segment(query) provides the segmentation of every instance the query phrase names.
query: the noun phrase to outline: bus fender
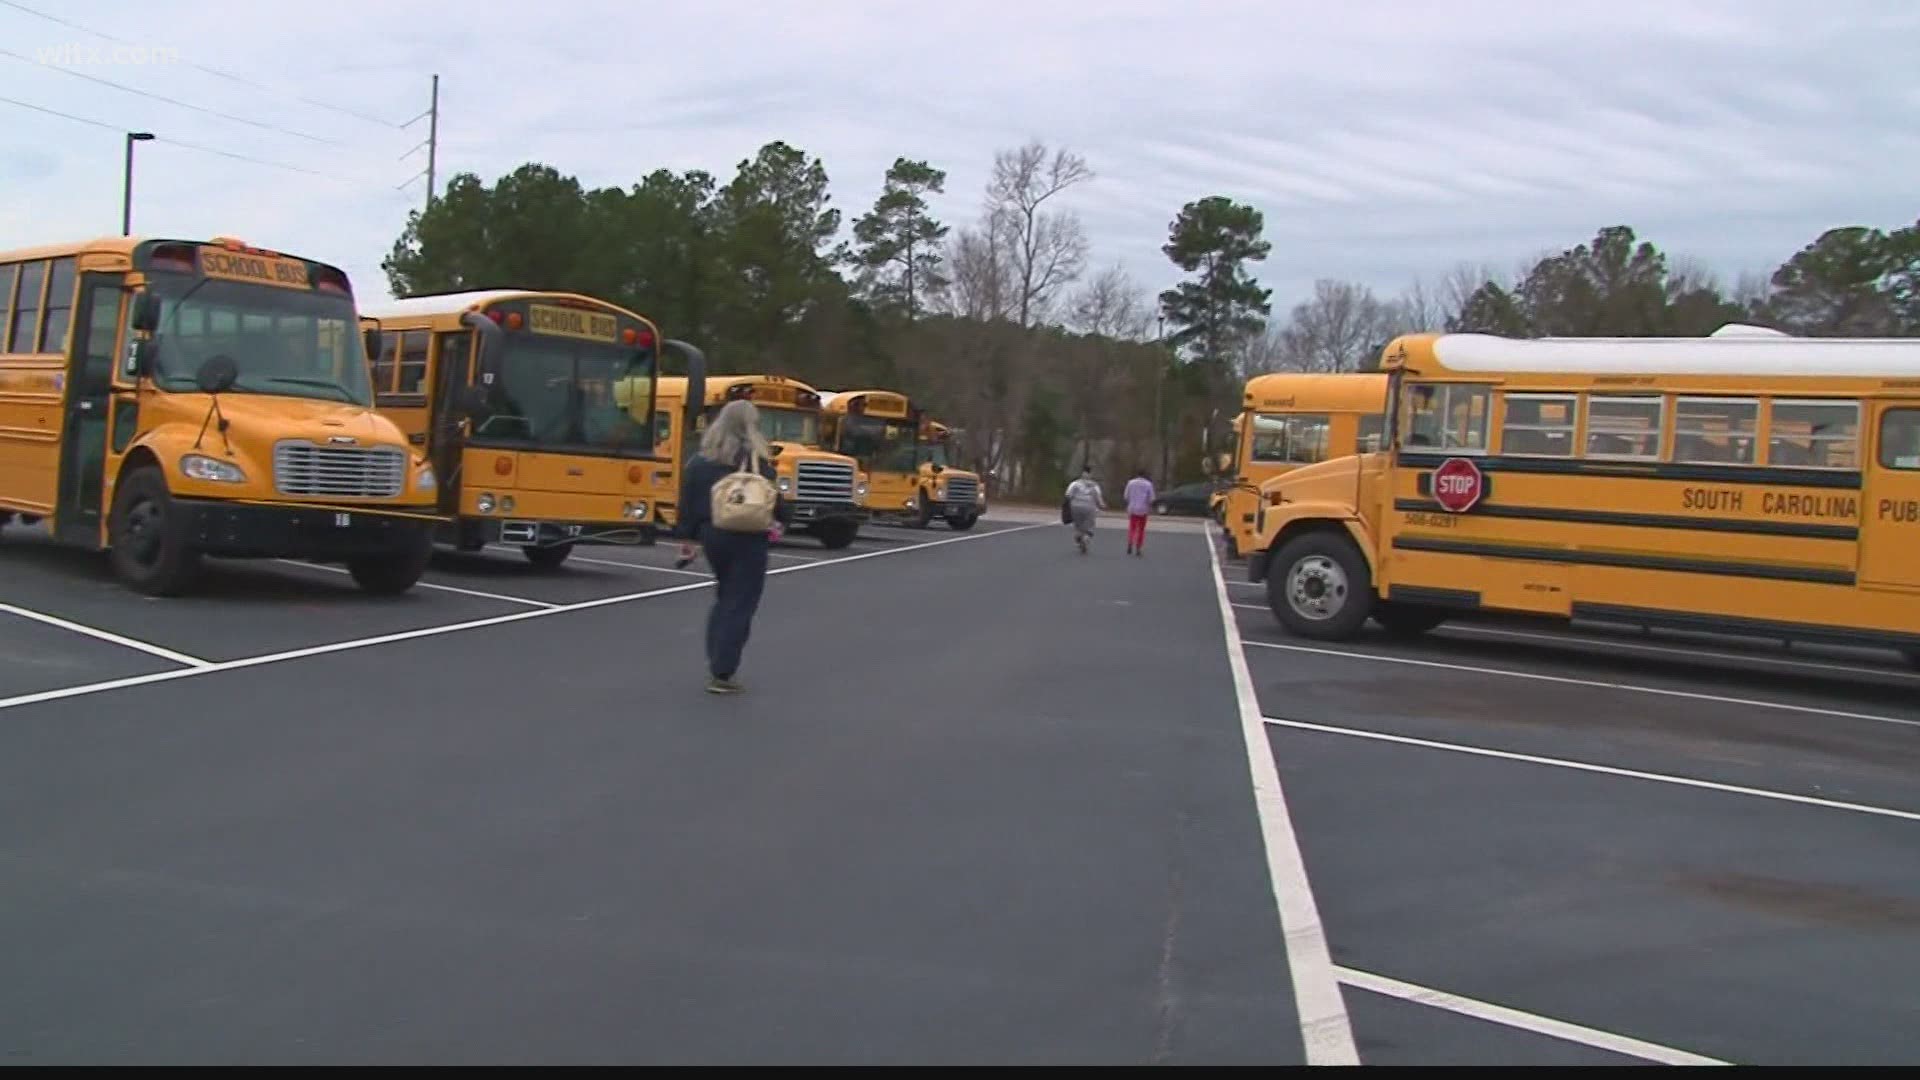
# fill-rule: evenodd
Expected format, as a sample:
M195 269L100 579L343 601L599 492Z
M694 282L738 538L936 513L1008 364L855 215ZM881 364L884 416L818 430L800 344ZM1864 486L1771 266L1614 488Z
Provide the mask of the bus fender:
M1366 562L1370 577L1377 580L1378 576L1373 538L1367 523L1346 508L1332 506L1316 507L1311 504L1290 504L1288 509L1293 511L1288 522L1275 533L1271 542L1265 549L1248 552L1248 579L1255 584L1265 580L1273 553L1300 534L1318 529L1337 529L1348 536Z

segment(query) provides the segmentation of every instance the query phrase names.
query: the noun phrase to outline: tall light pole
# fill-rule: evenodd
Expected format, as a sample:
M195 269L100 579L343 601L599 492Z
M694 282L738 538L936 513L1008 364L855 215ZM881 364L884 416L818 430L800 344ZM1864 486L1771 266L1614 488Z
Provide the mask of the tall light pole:
M145 132L127 132L125 144L125 169L123 187L123 213L122 236L130 235L131 211L131 191L133 167L134 143L141 141L152 141L155 135Z

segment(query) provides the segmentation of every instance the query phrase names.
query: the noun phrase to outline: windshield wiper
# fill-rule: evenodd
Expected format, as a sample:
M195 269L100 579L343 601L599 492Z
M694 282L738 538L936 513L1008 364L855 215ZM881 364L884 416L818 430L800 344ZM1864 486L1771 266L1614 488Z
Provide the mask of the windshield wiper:
M349 403L357 403L350 390L334 382L317 378L282 376L263 376L264 381L287 384L309 386L331 390L340 395L340 399Z

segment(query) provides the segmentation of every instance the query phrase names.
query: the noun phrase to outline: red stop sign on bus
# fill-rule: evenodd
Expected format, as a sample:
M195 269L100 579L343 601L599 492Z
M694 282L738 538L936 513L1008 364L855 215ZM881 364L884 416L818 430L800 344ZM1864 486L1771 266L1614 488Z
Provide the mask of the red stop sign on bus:
M1475 462L1468 458L1454 457L1442 462L1432 473L1432 492L1434 498L1446 512L1457 514L1468 512L1480 499L1485 489L1483 474Z

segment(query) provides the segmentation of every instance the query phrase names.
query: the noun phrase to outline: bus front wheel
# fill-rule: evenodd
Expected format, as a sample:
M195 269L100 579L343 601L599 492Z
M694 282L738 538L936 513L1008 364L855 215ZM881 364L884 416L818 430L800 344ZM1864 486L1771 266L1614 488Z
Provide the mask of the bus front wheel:
M1318 530L1297 536L1283 545L1271 558L1267 578L1269 606L1285 629L1296 636L1324 640L1342 640L1354 636L1372 612L1372 587L1368 567L1360 552L1345 535L1327 530Z
M539 546L528 545L521 548L525 557L534 567L544 570L557 568L566 561L574 545L570 544Z
M122 480L116 492L109 522L109 560L116 574L132 588L147 595L172 596L185 590L199 568L199 553L186 541L162 471L155 465L137 467Z
M847 548L857 536L857 525L851 522L837 520L824 522L813 527L812 531L825 548L833 550Z
M387 596L403 594L412 588L424 574L432 557L433 545L429 536L400 550L376 556L354 558L348 562L349 572L362 591L372 595Z

